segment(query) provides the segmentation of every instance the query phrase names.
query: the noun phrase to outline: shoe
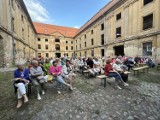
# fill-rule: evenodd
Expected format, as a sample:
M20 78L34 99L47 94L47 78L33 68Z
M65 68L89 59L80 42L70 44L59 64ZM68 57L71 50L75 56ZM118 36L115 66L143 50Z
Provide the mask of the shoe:
M42 89L42 95L46 94L45 93L44 89L43 91Z
M60 93L62 92L58 91L57 90L58 94L62 94Z
M18 102L16 107L17 109L21 107L22 105L22 99L18 99Z
M124 83L124 86L129 86L129 84L128 83Z
M73 91L73 87L71 85L69 88L70 91Z
M122 88L118 86L117 87L120 91Z
M37 99L40 100L41 100L41 97L39 93L37 95Z
M27 103L28 102L28 98L25 93L24 98L24 103Z

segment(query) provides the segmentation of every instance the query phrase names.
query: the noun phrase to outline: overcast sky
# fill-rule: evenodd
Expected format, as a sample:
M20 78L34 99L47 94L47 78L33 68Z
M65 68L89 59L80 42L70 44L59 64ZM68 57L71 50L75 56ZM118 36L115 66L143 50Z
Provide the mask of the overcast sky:
M30 15L33 21L44 23L47 23L57 25L73 27L80 27L92 17L103 7L111 0L24 0Z

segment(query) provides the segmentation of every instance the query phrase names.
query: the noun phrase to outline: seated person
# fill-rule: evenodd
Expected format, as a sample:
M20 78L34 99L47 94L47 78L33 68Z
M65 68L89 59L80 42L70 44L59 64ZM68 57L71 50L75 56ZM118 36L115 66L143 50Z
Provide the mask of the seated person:
M52 64L49 62L49 59L46 59L44 64L43 65L44 71L44 75L49 75L49 69Z
M82 73L82 69L84 65L83 59L81 58L79 58L78 63L78 67L81 73Z
M87 63L89 69L88 69L91 75L96 76L96 72L95 72L93 67L94 63L92 59L93 58L88 58Z
M114 70L111 64L111 60L109 58L106 62L105 70L103 71L105 71L105 75L109 77L114 77L116 81L116 86L118 89L122 89L118 86L117 82L121 81L120 82L125 86L128 86L128 84L124 82L121 76L118 72Z
M121 76L124 82L127 82L128 80L128 73L126 73L124 69L121 68L121 62L120 62L116 60L116 62L112 64L113 69L118 72Z
M158 57L157 60L157 64L160 65L160 57Z
M26 90L25 86L30 82L29 79L29 72L28 68L24 68L24 65L20 63L19 62L17 66L18 68L18 69L14 71L14 82L15 90L17 91L18 99L17 108L20 108L21 107L23 102L22 100L24 100L24 103L28 102L28 98L26 94Z
M67 60L66 63L67 64L63 66L62 71L62 75L65 79L69 80L70 85L72 86L72 81L74 76L75 76L77 75L73 72L73 68L72 65L71 65L69 60Z
M93 62L94 62L94 70L96 74L100 73L101 69L100 63L98 59L99 58L95 58Z
M53 61L53 64L50 68L50 73L53 77L53 80L55 80L59 82L61 84L63 84L69 87L70 90L73 90L72 86L69 84L68 84L64 81L62 75L61 77L62 71L61 66L58 66L56 61ZM59 91L58 90L58 92L59 92Z
M32 67L30 69L31 79L33 83L36 87L37 93L37 99L40 100L41 100L40 92L41 90L42 94L46 94L45 93L44 87L45 83L46 80L44 78L42 69L39 65L38 67L38 61L36 60L32 60Z

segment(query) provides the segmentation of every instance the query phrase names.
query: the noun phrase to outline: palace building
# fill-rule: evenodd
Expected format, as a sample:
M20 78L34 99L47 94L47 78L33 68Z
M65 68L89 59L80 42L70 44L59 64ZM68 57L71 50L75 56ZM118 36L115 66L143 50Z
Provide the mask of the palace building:
M37 52L36 37L36 32L31 19L29 15L26 7L23 1L21 0L0 0L0 16L1 14L0 21L0 66L6 66L6 64L10 65L11 67L12 63L13 63L20 60L21 59L27 59L35 57Z
M37 44L38 50L37 48L38 54L37 52L38 57L48 57L46 58L55 57L60 57L64 56L64 54L70 57L74 56L74 39L73 39L76 34L78 30L79 29L66 27L61 26L57 26L53 25L38 23L34 23L35 28L37 32Z
M6 63L12 63L20 59L30 59L34 57L59 57L64 56L64 53L70 57L74 56L81 57L92 57L90 56L103 57L121 55L129 56L134 57L138 55L141 56L152 56L153 59L157 59L160 55L160 0L112 0L105 6L79 29L61 26L51 25L43 23L37 23L32 21L23 0L0 0L0 57L0 66Z
M78 32L75 37L75 49L77 56L83 56L81 57L87 56L87 57L91 56L95 56L100 57L107 56L124 55L134 57L137 55L142 56L152 56L153 60L160 56L160 20L160 0L112 0L94 16L78 30Z

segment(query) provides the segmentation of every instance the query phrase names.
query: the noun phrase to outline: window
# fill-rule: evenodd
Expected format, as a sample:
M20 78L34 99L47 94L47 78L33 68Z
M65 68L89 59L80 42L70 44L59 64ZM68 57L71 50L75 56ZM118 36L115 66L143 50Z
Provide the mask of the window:
M101 45L104 45L104 35L105 34L101 35Z
M85 40L86 38L86 33L84 36Z
M68 41L65 42L68 43Z
M71 44L73 44L73 41L71 41Z
M45 45L45 49L48 50L48 45Z
M38 49L41 49L41 45L39 43L38 45Z
M48 58L49 57L49 53L46 53L46 57Z
M95 40L91 39L91 45L94 45L94 41Z
M151 3L153 0L144 0L144 5Z
M55 41L56 42L60 42L60 39L56 38Z
M24 18L22 14L21 17L21 21L24 22Z
M94 50L91 50L91 56L94 57Z
M150 14L150 15L143 17L143 30L148 29L153 27L153 14Z
M92 30L91 33L92 34L95 32Z
M81 48L81 43L80 45L80 50Z
M145 42L147 43L143 43L143 56L151 56L152 54L152 42Z
M71 46L71 50L73 50L73 46Z
M87 51L85 51L85 57L87 57Z
M121 37L121 27L117 28L116 29L116 38Z
M38 53L38 57L40 58L41 57L41 53Z
M15 31L15 22L13 16L12 19L12 31Z
M55 47L55 49L59 51L60 49L60 45L56 44Z
M76 42L77 44L77 39Z
M121 19L121 13L120 13L116 15L116 20L119 21L117 20Z
M22 36L24 39L24 29L22 27Z
M38 37L38 41L41 41L40 37L39 39Z
M66 46L66 50L68 50L68 46Z
M81 56L81 51L80 53L80 58Z
M48 42L48 39L45 39L45 42Z
M105 23L101 24L101 30L104 30L104 24Z
M76 46L76 51L77 49L77 44Z
M85 48L86 46L86 41L85 43Z

